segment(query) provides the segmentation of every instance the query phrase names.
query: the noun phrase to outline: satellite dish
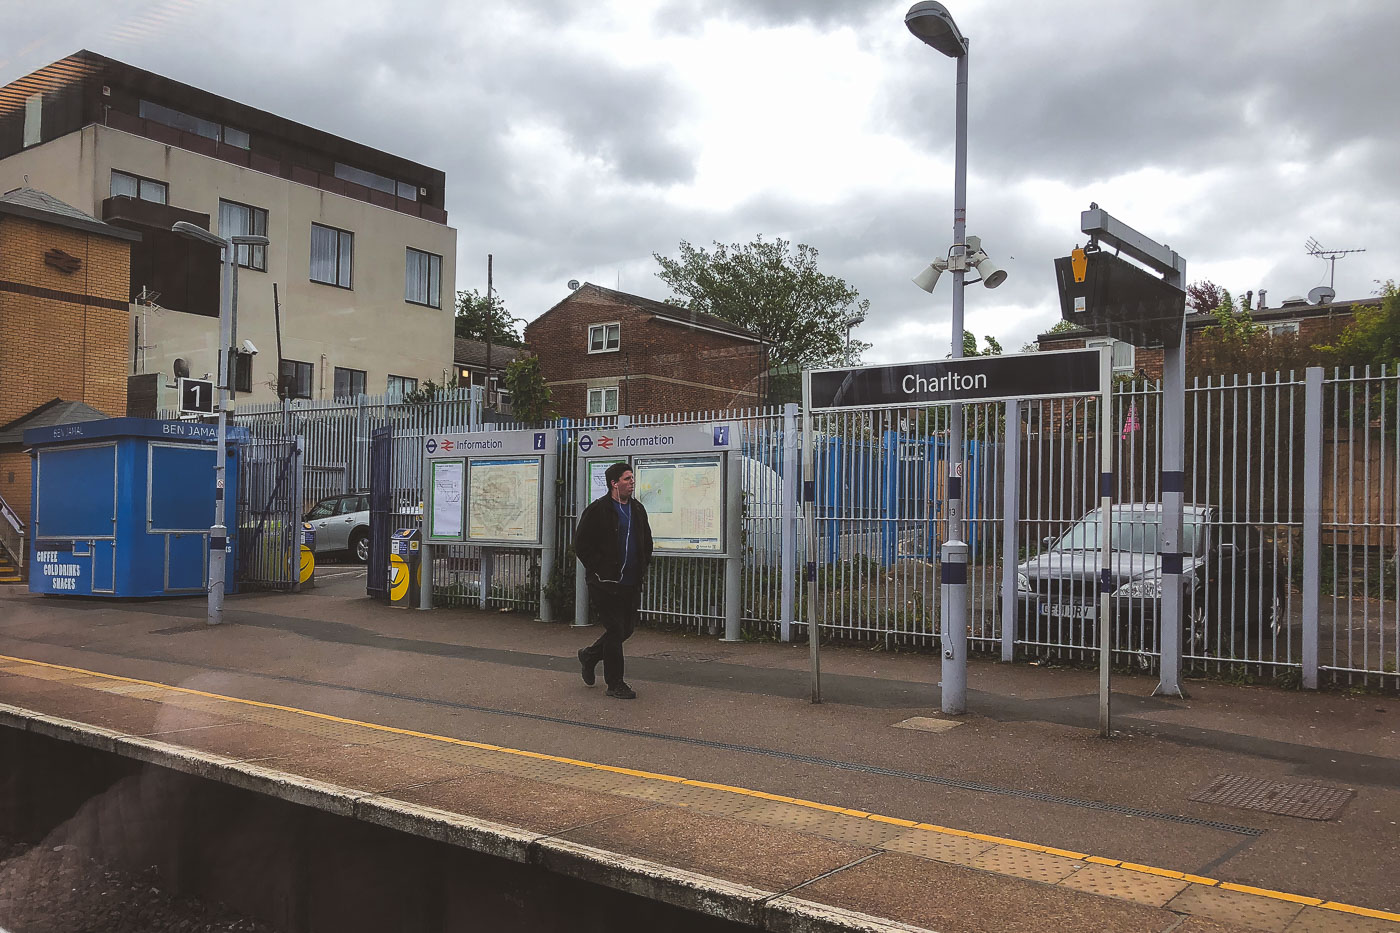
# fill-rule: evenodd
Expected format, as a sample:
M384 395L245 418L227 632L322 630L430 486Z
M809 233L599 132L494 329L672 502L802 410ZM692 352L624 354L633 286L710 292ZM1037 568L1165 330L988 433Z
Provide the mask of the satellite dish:
M1331 303L1335 298L1336 294L1335 289L1327 286L1319 286L1312 289L1308 295L1308 301L1312 304L1322 304Z
M176 358L173 363L173 370L175 378L187 378L190 374L190 370L188 362L182 358Z
M577 279L572 279L567 283L567 287L571 290L576 290L580 287L580 283Z

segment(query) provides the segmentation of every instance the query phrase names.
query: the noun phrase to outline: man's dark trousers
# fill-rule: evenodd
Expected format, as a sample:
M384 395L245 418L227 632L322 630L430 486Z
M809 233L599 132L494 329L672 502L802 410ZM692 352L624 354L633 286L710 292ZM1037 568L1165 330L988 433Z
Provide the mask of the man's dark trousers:
M624 666L623 643L634 631L639 609L640 587L613 583L588 581L589 600L605 628L603 635L592 645L584 649L583 657L589 664L603 663L604 682L611 688L624 682Z

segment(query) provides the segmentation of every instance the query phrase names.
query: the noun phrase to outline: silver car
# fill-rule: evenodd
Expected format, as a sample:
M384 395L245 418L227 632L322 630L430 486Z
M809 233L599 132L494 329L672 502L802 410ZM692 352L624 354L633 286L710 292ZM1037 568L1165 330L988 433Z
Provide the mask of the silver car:
M357 494L333 496L321 499L305 516L304 521L310 524L315 532L315 552L319 554L333 552L348 551L355 560L361 563L367 562L369 554L369 494Z

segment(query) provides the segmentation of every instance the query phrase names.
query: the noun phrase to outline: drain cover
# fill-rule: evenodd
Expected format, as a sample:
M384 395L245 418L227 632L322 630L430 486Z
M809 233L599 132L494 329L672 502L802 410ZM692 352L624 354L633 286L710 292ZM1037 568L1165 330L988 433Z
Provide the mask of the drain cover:
M1354 794L1351 790L1312 784L1291 784L1241 775L1224 774L1219 776L1205 789L1190 798L1196 801L1262 811L1282 815L1317 820L1329 820L1337 815Z

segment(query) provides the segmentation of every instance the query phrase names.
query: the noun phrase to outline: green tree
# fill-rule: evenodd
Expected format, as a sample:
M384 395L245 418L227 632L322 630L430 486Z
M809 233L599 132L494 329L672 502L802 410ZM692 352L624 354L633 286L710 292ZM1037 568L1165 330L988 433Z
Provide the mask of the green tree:
M511 394L512 409L516 419L524 423L536 423L546 421L556 416L552 408L552 393L545 380L538 357L531 355L512 361L506 366L504 379L505 385Z
M771 341L770 363L776 370L839 364L847 360L847 322L866 314L870 302L860 299L858 291L839 277L823 274L817 267L818 250L802 243L793 250L789 241L781 239L767 241L760 235L752 243L726 245L716 242L712 251L681 241L676 259L653 253L662 270L657 274L676 295L667 302L695 311L709 313L752 331ZM854 339L850 340L850 360L857 360L871 345Z
M457 292L454 337L486 341L489 333L492 344L517 347L523 346L523 339L515 329L515 320L508 312L500 295L494 292L488 303L487 297L472 289Z
M1004 349L992 335L985 336L985 349L979 350L977 344L977 337L972 332L964 330L963 357L1001 355Z
M1352 319L1334 341L1322 348L1333 355L1336 364L1345 366L1386 365L1393 370L1400 366L1400 288L1394 280L1388 280L1382 287L1381 293L1383 300L1379 307L1354 307Z

